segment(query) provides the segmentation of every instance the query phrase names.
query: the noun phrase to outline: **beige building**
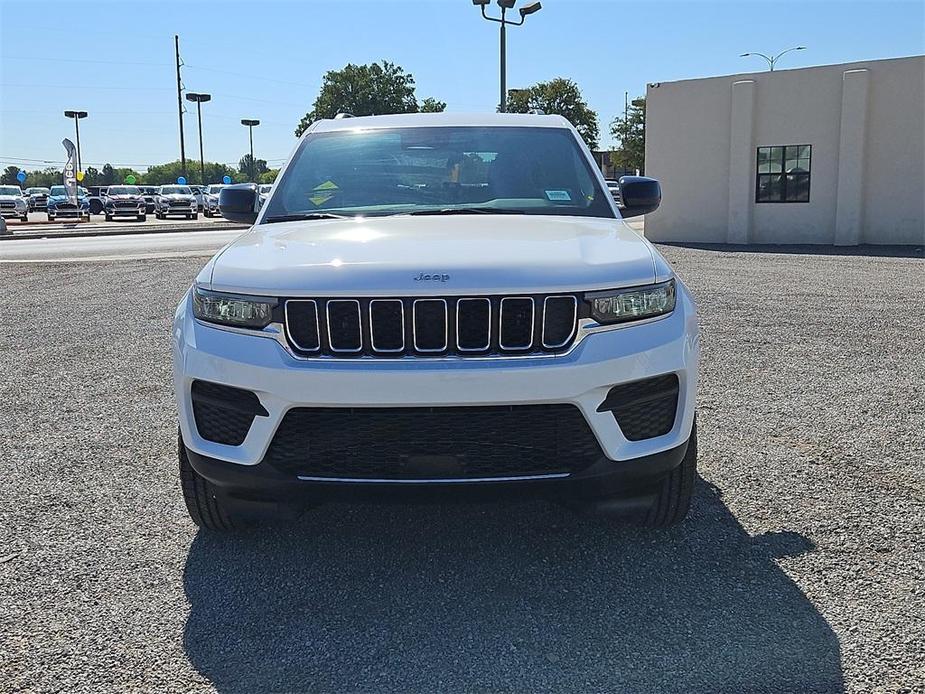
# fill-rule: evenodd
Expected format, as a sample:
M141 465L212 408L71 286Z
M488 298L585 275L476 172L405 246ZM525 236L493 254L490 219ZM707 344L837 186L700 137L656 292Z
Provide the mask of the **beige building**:
M925 244L925 56L650 84L647 91L646 174L661 180L663 196L661 208L646 217L646 237L656 241L854 245L861 244Z

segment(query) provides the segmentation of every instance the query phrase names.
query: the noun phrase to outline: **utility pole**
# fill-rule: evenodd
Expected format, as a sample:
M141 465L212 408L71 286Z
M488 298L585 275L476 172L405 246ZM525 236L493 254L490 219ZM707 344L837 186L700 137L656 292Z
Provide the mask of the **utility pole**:
M180 72L181 62L179 50L179 36L175 34L175 47L176 69L178 108L181 166L181 173L185 178L187 174L185 150L183 112L181 73Z

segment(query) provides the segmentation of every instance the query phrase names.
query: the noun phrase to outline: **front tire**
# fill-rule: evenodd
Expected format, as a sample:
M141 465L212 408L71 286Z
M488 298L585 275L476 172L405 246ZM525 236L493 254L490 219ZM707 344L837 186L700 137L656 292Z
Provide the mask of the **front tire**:
M20 216L20 221L24 222L28 222L28 214L27 214Z
M137 220L141 222L145 222L147 217L146 218L146 214L142 214L137 216Z
M178 452L180 479L184 500L190 517L197 526L205 529L219 531L228 531L238 529L246 525L241 519L237 518L224 507L220 499L216 496L213 486L193 469L189 461L185 446L182 439L182 435L178 435Z
M105 217L105 221L107 222L111 222L113 219L112 215L106 214Z
M681 464L672 471L662 482L658 493L643 522L645 526L655 528L663 528L678 524L683 521L689 511L697 469L697 427L695 419L689 440L687 450Z

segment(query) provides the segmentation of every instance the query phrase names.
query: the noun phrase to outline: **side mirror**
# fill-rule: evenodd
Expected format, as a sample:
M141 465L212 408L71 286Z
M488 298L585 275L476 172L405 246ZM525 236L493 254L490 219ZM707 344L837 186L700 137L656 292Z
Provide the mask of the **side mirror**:
M659 182L653 178L638 176L623 176L619 179L620 187L620 195L623 206L620 211L623 218L635 217L649 213L655 210L659 207L661 199L661 191Z
M253 224L257 216L256 206L257 196L257 188L255 184L237 184L221 188L219 196L219 206L221 215L230 221Z

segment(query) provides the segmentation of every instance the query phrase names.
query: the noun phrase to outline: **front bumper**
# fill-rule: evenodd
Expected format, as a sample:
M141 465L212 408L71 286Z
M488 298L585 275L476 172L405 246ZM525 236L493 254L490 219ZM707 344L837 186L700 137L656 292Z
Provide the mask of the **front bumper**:
M136 207L127 208L125 207L114 207L104 208L105 214L113 217L120 216L128 216L135 217L146 214L146 206L143 204Z
M171 206L167 207L163 206L159 206L155 209L157 213L165 216L172 215L181 215L185 216L198 213L198 207L195 203L187 206Z
M67 208L60 208L56 207L47 209L47 215L54 217L79 218L84 217L90 217L90 212L89 207L79 208L81 209Z
M699 355L699 338L695 306L686 288L679 281L677 307L671 315L656 320L584 334L571 351L564 355L516 356L499 358L299 359L288 352L278 340L262 335L244 334L201 323L193 317L189 292L177 308L173 332L174 383L182 438L193 459L211 460L233 472L250 467L258 470L285 415L293 408L312 407L340 408L349 407L405 408L550 404L571 404L578 408L591 429L604 457L598 465L619 467L626 461L650 457L686 445L693 426ZM629 440L624 434L609 411L597 411L613 386L672 373L678 377L678 403L673 425L669 433L641 440ZM241 445L226 445L202 438L196 426L190 390L194 379L253 391L267 415L255 417Z

